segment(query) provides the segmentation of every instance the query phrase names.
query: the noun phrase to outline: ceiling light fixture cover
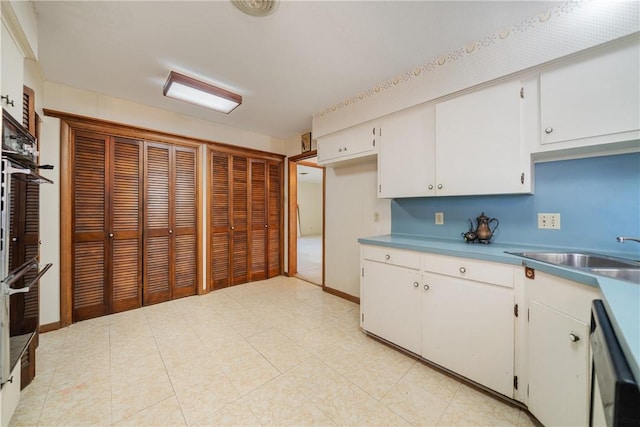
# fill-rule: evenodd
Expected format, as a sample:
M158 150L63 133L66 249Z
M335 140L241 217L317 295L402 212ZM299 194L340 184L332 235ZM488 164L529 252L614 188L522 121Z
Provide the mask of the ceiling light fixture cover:
M260 17L266 16L274 12L278 6L279 0L231 0L232 3L241 11L251 16Z
M171 71L163 89L163 95L206 107L223 113L228 114L242 103L242 96L229 91L195 79L175 72Z

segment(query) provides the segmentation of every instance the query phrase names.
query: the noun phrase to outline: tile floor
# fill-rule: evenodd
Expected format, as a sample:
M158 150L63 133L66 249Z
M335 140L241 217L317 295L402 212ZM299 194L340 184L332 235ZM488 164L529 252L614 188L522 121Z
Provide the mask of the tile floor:
M525 412L503 403L364 335L358 327L358 305L323 292L320 288L295 278L278 277L265 281L252 283L79 323L63 329L41 335L37 356L37 377L24 392L10 425L43 426L143 426L280 425L284 426L323 425L403 426L408 425L501 426L532 425L532 421Z

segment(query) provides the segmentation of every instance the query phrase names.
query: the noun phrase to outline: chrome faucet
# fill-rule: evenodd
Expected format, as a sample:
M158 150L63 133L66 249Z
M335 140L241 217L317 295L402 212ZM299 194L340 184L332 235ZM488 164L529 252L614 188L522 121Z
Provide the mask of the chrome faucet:
M619 243L623 243L628 240L634 241L640 243L640 238L637 238L625 237L620 236L616 238Z

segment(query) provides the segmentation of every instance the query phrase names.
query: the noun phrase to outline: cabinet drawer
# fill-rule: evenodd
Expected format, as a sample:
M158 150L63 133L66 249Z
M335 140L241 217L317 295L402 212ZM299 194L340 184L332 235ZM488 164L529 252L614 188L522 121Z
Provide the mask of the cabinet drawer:
M424 270L430 272L482 282L506 287L513 288L514 284L514 270L512 266L487 261L430 254L425 254L424 259Z
M384 247L362 246L362 254L364 259L370 260L413 269L420 270L420 260L421 254L414 252Z

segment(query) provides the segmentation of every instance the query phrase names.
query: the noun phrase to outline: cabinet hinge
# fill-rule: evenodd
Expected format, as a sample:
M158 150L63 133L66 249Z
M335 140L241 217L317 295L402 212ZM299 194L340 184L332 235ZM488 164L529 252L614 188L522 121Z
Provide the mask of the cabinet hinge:
M522 173L520 179L521 184L524 184L525 180L525 175L526 174Z
M518 388L518 377L516 376L514 376L513 381L513 385L515 390L519 389Z
M364 322L364 313L362 313L361 316L361 321Z
M373 142L373 147L377 146L376 145L376 142L374 137Z
M514 315L517 319L519 311L518 308L518 304L515 304L514 307Z
M361 274L363 278L364 276L364 267L362 267L362 273Z
M523 100L524 98L524 87L521 87L520 94L520 96Z
M527 396L529 396L529 385L527 385Z
M527 313L527 322L529 322L529 318L530 312L528 308Z
M379 191L381 194L381 185L379 185Z

